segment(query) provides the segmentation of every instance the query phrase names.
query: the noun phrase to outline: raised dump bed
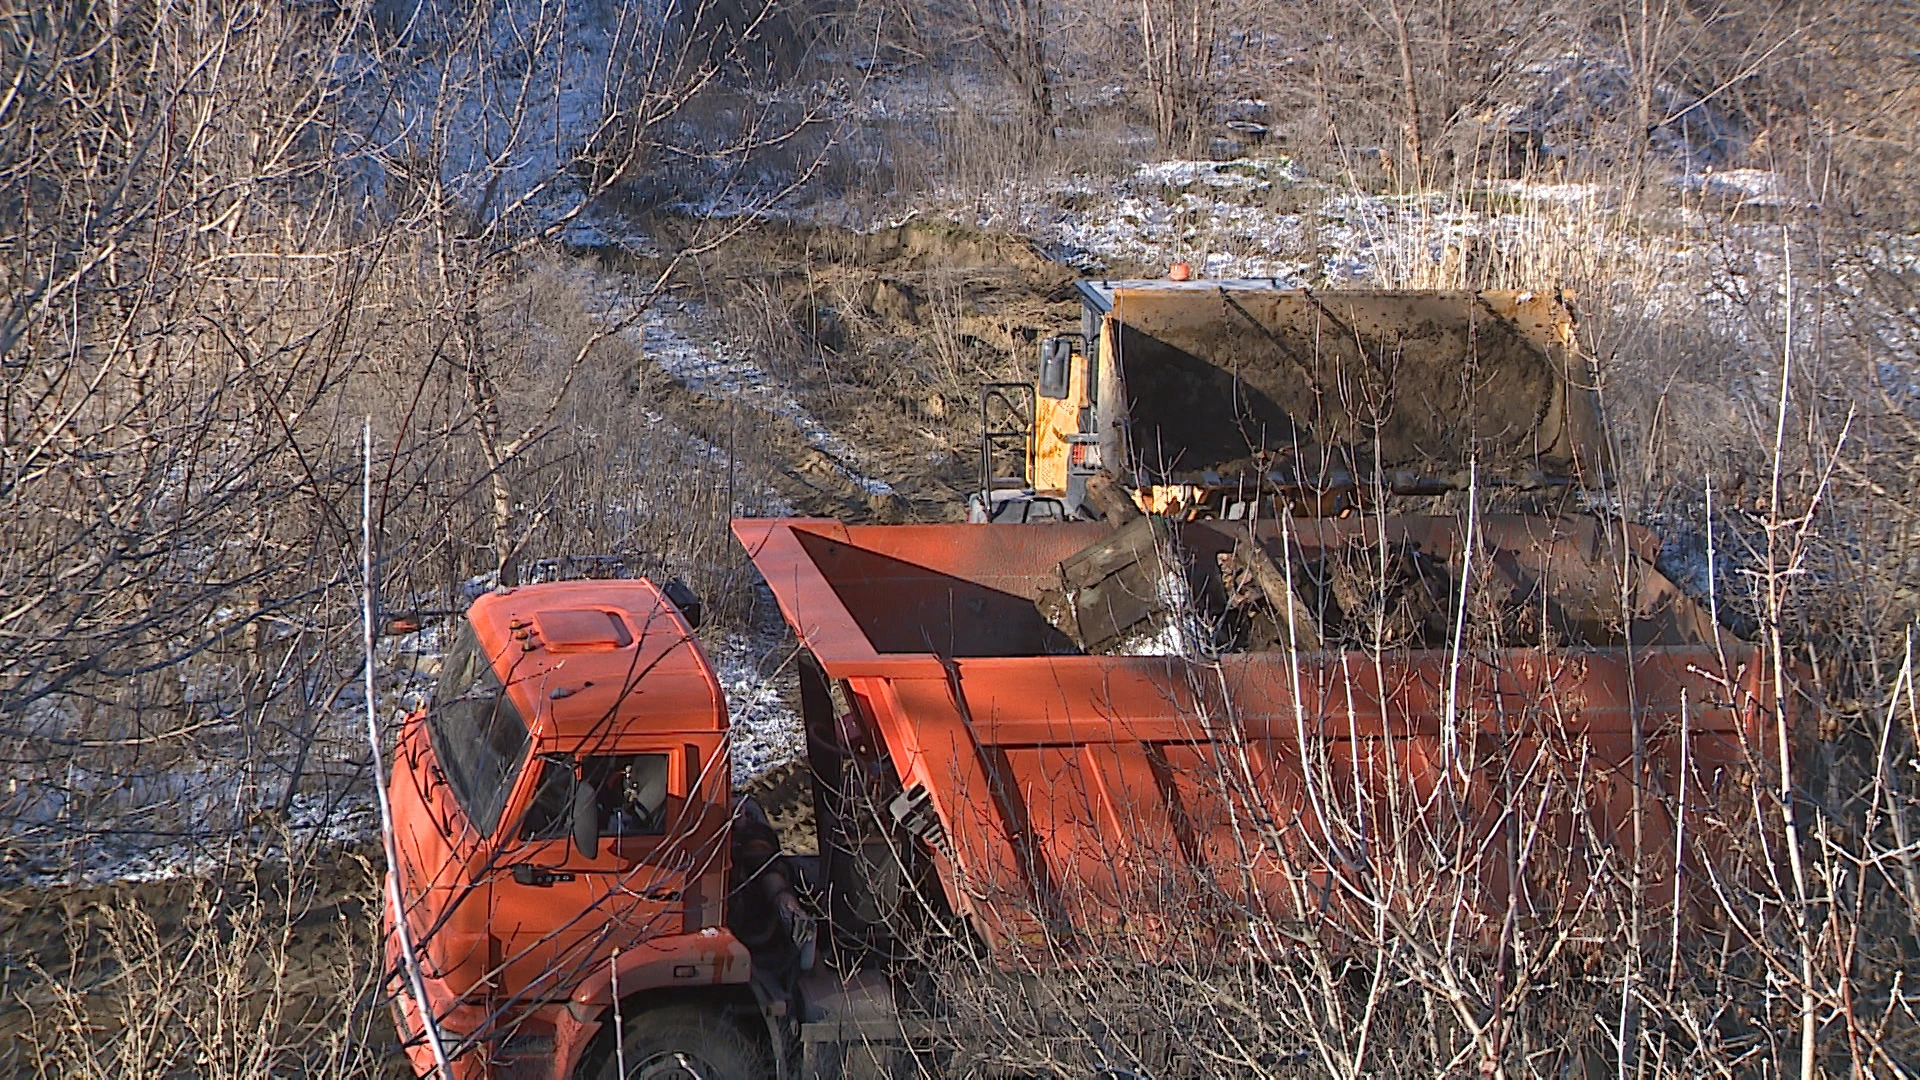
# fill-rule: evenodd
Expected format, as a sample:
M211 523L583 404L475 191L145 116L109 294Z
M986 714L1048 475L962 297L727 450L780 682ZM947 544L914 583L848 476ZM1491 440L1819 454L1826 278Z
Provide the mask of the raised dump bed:
M981 488L970 503L973 520L1013 522L1086 515L1086 483L1104 467L1148 510L1187 517L1247 517L1247 506L1282 497L1296 514L1334 515L1387 494L1428 495L1468 486L1470 470L1481 484L1542 490L1605 486L1607 455L1589 359L1578 346L1573 313L1561 295L1529 291L1309 290L1259 280L1113 281L1079 281L1083 312L1079 331L1045 338L1032 385L992 384L982 389Z
M1310 920L1432 904L1441 866L1469 869L1473 889L1450 900L1476 926L1505 912L1552 918L1603 876L1633 867L1644 894L1666 904L1703 851L1701 822L1751 771L1770 704L1751 648L1720 632L1651 565L1651 536L1604 531L1593 520L1493 517L1479 521L1471 560L1454 518L1308 520L1283 540L1278 524L1197 521L1172 529L1186 563L1204 567L1254 541L1318 614L1323 648L1303 648L1297 626L1276 648L1213 657L1085 655L1035 607L1068 558L1104 536L1104 525L849 526L826 520L739 520L734 526L816 666L806 716L816 772L842 773L834 757L892 765L891 817L931 858L947 902L996 947L1089 935L1158 942L1173 918ZM1328 618L1327 569L1367 548L1420 555L1447 584L1442 632L1368 639L1387 616ZM1676 857L1676 825L1685 821L1685 854Z

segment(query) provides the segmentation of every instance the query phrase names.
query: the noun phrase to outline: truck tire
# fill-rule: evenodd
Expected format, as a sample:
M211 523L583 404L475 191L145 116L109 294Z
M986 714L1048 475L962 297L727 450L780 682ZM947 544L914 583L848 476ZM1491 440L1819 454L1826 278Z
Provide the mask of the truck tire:
M764 1080L774 1073L767 1046L714 1009L691 1006L675 1006L651 1010L623 1020L625 1076L620 1076L620 1054L608 1053L596 1080Z

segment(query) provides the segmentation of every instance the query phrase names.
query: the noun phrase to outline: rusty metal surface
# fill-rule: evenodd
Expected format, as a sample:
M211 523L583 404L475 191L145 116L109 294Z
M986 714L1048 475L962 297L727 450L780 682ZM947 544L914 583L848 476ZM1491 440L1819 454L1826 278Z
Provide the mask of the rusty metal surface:
M734 528L773 589L784 615L890 756L905 788L924 787L942 828L936 857L950 902L1001 948L1056 932L1136 934L1163 917L1168 897L1198 881L1231 909L1285 919L1323 918L1342 906L1326 860L1401 859L1394 873L1431 876L1442 868L1404 865L1453 842L1480 853L1476 909L1487 919L1506 909L1543 912L1589 885L1596 867L1639 860L1655 906L1675 896L1675 823L1712 809L1724 788L1743 780L1763 708L1758 660L1743 643L1721 636L1647 563L1650 538L1571 519L1493 518L1478 532L1482 586L1553 598L1570 624L1602 643L1556 648L1447 649L1237 654L1206 663L1182 658L1055 655L1031 601L1056 563L1100 535L1097 526L844 526L830 521L737 521ZM1554 866L1550 881L1501 871L1515 793L1535 799L1537 867ZM1366 534L1367 521L1313 521L1284 545L1273 526L1252 531L1261 544L1295 559ZM1388 518L1387 532L1457 566L1463 550L1460 523L1448 518ZM1181 527L1187 548L1208 557L1249 533L1244 523L1195 522ZM1361 834L1402 840L1367 852ZM1684 756L1689 800L1676 807Z

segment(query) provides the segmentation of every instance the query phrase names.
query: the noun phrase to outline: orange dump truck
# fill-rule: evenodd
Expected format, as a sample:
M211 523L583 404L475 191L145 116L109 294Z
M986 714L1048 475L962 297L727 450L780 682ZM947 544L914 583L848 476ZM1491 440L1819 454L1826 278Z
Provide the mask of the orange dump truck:
M680 605L646 581L579 582L518 588L478 599L449 654L434 703L405 726L391 780L404 914L424 975L425 1008L460 1077L784 1076L836 1071L851 1046L884 1046L907 1038L893 1003L910 950L888 948L888 938L931 924L1014 966L1071 963L1074 953L1121 948L1143 960L1283 922L1302 943L1379 905L1446 906L1469 936L1508 916L1549 917L1624 865L1656 907L1693 901L1696 819L1749 770L1768 701L1752 649L1726 636L1651 566L1651 537L1579 518L1478 516L1458 517L1357 515L1297 522L1200 520L1168 524L1204 619L1221 610L1207 578L1245 544L1258 545L1308 602L1286 619L1281 646L1216 654L1205 644L1170 655L1086 655L1040 611L1063 562L1107 534L1104 524L849 526L822 520L740 520L734 526L796 636L819 857L777 857L765 818L732 798L726 702ZM1420 559L1448 618L1389 641L1340 589L1313 591L1368 548ZM396 1019L415 1067L432 1069L422 1008L394 979ZM1462 868L1454 881L1444 905L1420 888Z

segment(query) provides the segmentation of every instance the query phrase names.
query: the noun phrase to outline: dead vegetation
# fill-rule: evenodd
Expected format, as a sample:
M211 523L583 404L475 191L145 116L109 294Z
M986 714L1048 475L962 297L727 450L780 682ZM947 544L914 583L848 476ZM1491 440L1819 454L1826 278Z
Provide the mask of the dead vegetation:
M784 443L779 456L788 464L781 491L799 508L832 516L892 516L898 520L951 520L964 512L965 493L977 482L979 385L1022 377L1038 339L1077 311L1068 269L1047 262L1022 240L938 223L915 223L864 233L758 224L704 260L694 294L715 314L728 349L756 358L801 398L817 420L860 449L858 467L896 487L904 506L869 506L867 496L834 461L817 462L818 449L775 427L769 436ZM713 398L691 407L705 414L695 428L715 443L725 431L727 402Z
M793 57L651 45L636 5L617 5L609 33L640 59L604 92L614 109L560 160L514 172L551 129L509 121L475 157L468 100L527 122L568 45L559 5L533 5L522 52L498 52L489 9L408 30L385 5L12 6L0 42L16 90L0 97L0 282L0 487L14 525L0 544L0 738L11 781L0 806L7 876L61 875L138 852L302 851L374 778L333 719L355 703L353 528L359 418L376 425L381 589L394 609L457 607L456 582L506 580L547 556L615 555L630 571L684 576L737 624L750 591L723 521L783 498L814 513L940 518L973 476L975 385L1024 373L1031 345L1073 312L1065 272L1018 241L921 221L868 233L681 217L653 222L661 253L560 242L594 198L649 187L650 206L671 205L670 161L738 162L820 119L809 103L689 142L680 121L726 114L694 92L726 72L792 70ZM1136 127L1173 152L1283 154L1356 191L1453 190L1453 203L1383 224L1382 284L1575 288L1617 438L1617 512L1661 527L1677 579L1767 645L1803 705L1712 844L1727 850L1706 940L1661 936L1630 868L1488 949L1462 946L1451 918L1478 854L1463 837L1387 833L1396 850L1451 859L1452 875L1333 882L1376 918L1318 940L1200 888L1185 958L1160 965L1098 948L1014 978L943 950L957 1073L1594 1075L1912 1074L1917 720L1910 651L1920 569L1911 225L1915 90L1912 12L1884 6L1311 3L1302 8L1156 1L1139 7L945 4L883 50L907 69L943 68L957 102L924 129L850 133L822 154L795 151L793 176L843 178L851 192L912 199L938 183L985 211L1050 172L1131 167ZM386 1027L373 1002L368 923L353 868L275 881L11 894L6 1069L40 1075L372 1075ZM1226 590L1263 635L1378 652L1434 639L1433 610L1455 597L1413 550L1362 542L1297 572L1290 598L1252 551L1228 557ZM635 336L668 285L702 297L735 346L787 380L906 502L875 504L801 437L689 393L643 360ZM1710 255L1676 274L1642 208L1669 209L1649 176L1688 158L1778 170L1792 191L1775 249L1717 216L1690 234ZM1612 177L1642 204L1532 208L1526 241L1449 248L1448 216L1474 205L1488 176ZM977 49L996 56L1016 110L983 109L967 68ZM359 85L425 101L426 119L394 129ZM1341 810L1312 842L1330 847L1378 832ZM1507 614L1481 623L1512 639L1578 645ZM726 16L737 30L787 13L751 4ZM785 180L741 196L751 208L785 191ZM1216 762L1226 792L1246 763Z
M205 876L179 881L12 893L0 918L8 999L0 1014L7 1049L0 1053L0 1070L16 1076L249 1077L268 1075L387 1077L392 1034L376 991L380 973L372 950L377 881L371 865L356 852L335 852L318 864L261 866L248 859Z

